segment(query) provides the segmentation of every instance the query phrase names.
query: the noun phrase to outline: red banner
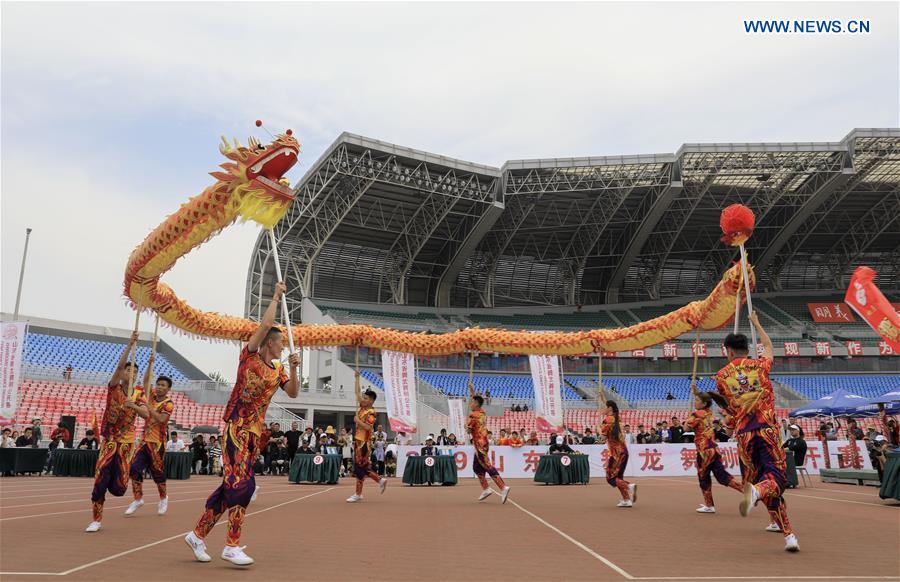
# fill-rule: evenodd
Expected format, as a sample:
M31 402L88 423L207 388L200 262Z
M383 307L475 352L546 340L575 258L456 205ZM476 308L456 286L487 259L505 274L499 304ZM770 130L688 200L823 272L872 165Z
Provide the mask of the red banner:
M800 356L800 348L798 342L784 342L784 353L785 357L796 357Z
M631 355L632 357L637 358L641 358L646 357L646 353L644 349L639 349L637 350L632 350Z
M863 356L863 351L861 342L857 341L846 341L846 347L848 352L848 356L852 357L857 356Z
M692 344L692 351L693 355L700 357L708 357L708 347L706 343L701 342Z
M856 321L850 309L846 303L809 303L808 308L813 320L818 323L850 323Z
M815 355L822 357L831 357L831 346L830 342L824 341L816 341L815 344Z
M663 358L677 359L677 343L663 343Z
M894 307L884 296L874 283L876 272L869 267L858 267L854 273L844 300L877 332L892 349L893 353L900 352L900 317Z
M879 355L884 356L891 356L897 354L891 345L886 341L883 340L879 342Z

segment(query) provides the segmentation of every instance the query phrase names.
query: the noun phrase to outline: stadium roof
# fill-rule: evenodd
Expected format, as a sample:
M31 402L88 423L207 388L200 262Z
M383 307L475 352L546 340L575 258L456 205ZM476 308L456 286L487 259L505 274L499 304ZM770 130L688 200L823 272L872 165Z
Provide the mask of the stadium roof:
M753 208L758 226L747 247L763 290L841 289L855 266L866 263L879 271L879 284L886 289L900 289L900 129L855 129L839 142L685 144L672 154L514 160L498 168L452 159L347 133L341 134L304 176L295 189L296 203L276 229L283 272L290 288L314 298L429 306L586 305L706 294L737 254L719 241L718 215L725 206L738 202ZM260 295L268 297L275 274L266 238L258 238L247 280L246 312L257 316ZM296 291L291 305L300 308Z

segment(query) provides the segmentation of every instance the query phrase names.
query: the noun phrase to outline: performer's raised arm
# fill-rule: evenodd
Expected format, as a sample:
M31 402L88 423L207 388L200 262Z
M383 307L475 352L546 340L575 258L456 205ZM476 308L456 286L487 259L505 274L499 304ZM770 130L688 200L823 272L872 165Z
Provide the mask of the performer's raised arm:
M774 359L774 347L770 337L762 326L759 321L757 312L753 311L749 316L750 321L759 335L760 342L763 346L763 357L771 361Z
M250 339L248 343L248 351L252 353L258 351L269 331L274 325L279 302L281 297L286 291L286 285L282 282L276 282L275 289L272 298L263 316L259 326Z
M125 368L128 363L128 358L131 350L138 340L139 335L139 331L134 331L131 336L130 340L126 347L121 354L120 359L109 382L109 387L119 386L126 377L124 375Z
M290 379L283 387L284 390L289 397L296 398L299 393L300 385L299 374L298 372L301 362L299 353L295 352L295 353L290 354L288 359L290 368Z

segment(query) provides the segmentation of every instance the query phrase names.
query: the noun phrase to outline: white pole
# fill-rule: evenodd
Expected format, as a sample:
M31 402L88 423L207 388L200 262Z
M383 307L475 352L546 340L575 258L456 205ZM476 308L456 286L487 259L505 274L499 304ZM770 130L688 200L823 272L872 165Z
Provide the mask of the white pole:
M740 245L741 261L748 312L748 318L753 312L752 301L751 297L748 273L748 260L746 251L744 245ZM751 323L750 327L751 335L751 358L758 358L757 347L757 339L755 327Z
M286 297L284 294L281 296L282 314L287 333L290 353L294 353L295 349L287 305ZM270 243L275 265L276 274L278 281L283 282L279 256L277 250L276 241L273 229L268 229Z
M13 320L18 321L19 308L23 282L28 247L30 236L32 229L30 228L26 228L26 237L18 284Z

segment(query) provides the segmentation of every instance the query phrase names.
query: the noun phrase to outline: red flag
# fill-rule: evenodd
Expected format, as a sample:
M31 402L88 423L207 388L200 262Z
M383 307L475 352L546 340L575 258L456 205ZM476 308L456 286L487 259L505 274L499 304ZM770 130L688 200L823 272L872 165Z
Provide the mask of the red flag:
M892 347L895 352L900 351L900 318L892 305L875 285L874 280L877 275L875 271L868 267L862 266L855 270L844 300Z
M99 437L100 433L97 419L96 410L94 410L91 424L91 428L94 433L94 440L99 442Z

